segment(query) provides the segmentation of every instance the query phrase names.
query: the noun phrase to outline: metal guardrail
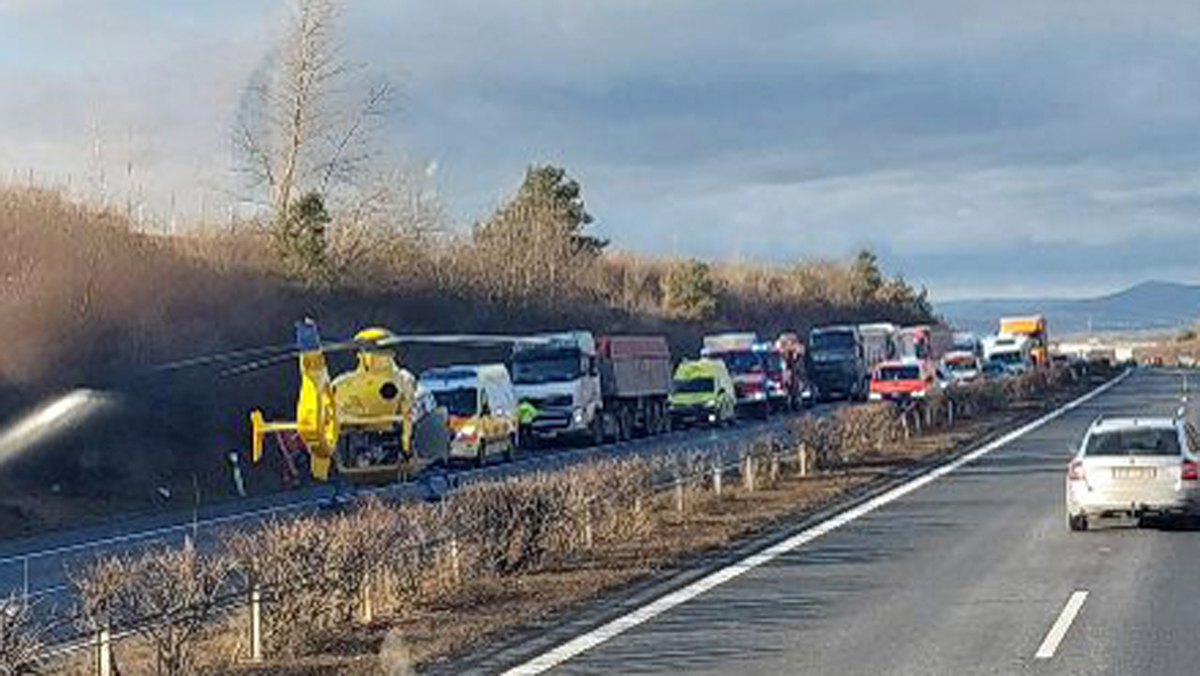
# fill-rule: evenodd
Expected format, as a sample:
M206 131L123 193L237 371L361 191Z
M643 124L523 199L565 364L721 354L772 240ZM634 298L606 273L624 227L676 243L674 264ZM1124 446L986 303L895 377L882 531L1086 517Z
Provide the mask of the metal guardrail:
M61 576L63 568L76 562L84 564L111 549L135 550L189 537L197 541L205 537L212 538L221 528L314 510L329 502L330 496L310 496L296 500L235 513L206 517L138 531L0 557L0 584L6 584L10 593L16 593L33 601L41 601L65 594L71 588L65 583L33 588L34 572L44 572L47 565L56 568L51 577ZM599 457L620 457L626 455L657 455L673 449L642 448L645 444L658 441L684 442L696 430L678 430L669 434L582 448L565 449L539 454L508 463L435 474L417 482L360 489L339 497L381 496L414 499L447 493L471 483L550 469L575 464ZM780 420L752 424L735 429L736 436L743 437L778 427ZM699 438L697 443L714 443L712 438ZM428 487L433 483L442 483L441 489Z
M711 477L714 491L720 494L723 475L742 467L743 450L747 445L761 442L762 437L748 437L764 426L755 425L733 439L704 439L704 443L715 444L715 448L703 451L655 448L637 450L641 440L575 450L529 461L483 468L456 473L446 478L452 483L441 497L449 496L480 480L512 477L548 469L543 461L553 460L557 466L571 466L599 457L652 456L701 458L700 469L685 475L677 472L667 480L650 484L649 492L661 492L666 486L680 491L683 484ZM23 569L24 599L34 606L51 596L72 591L69 583L34 591L28 589L29 570L34 561L95 552L106 547L129 544L150 547L176 539L198 538L203 527L205 536L216 537L215 527L302 511L316 506L316 500L306 499L291 503L127 534L0 558L0 566L20 565ZM42 659L60 658L84 650L94 650L96 673L106 676L112 673L112 646L137 635L141 625L119 627L106 627L90 632L75 632L57 639L42 651ZM252 641L251 654L261 656L261 604L270 600L270 595L287 589L242 589L233 591L221 601L223 612L248 607L251 623L259 628L251 631ZM54 616L50 623L57 628L79 627L83 615L74 608L64 616ZM414 544L413 549L424 549L458 541L472 532L448 535ZM395 485L361 492L365 494L385 494L396 491ZM734 462L723 461L732 453L736 456ZM148 624L162 618L146 618ZM776 439L781 430L774 430Z

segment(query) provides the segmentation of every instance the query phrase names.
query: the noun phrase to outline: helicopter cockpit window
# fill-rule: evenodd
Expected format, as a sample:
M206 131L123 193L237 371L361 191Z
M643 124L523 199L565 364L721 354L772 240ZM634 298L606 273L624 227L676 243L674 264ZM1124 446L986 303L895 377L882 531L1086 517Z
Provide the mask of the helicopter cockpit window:
M363 351L359 353L359 365L363 370L374 371L390 370L391 366L393 362L391 353L384 351Z

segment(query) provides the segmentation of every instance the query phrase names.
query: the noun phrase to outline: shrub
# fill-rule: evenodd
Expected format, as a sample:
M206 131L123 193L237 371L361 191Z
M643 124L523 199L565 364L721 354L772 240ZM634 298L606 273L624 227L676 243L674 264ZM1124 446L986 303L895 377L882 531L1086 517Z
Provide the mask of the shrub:
M144 553L110 558L98 562L73 580L82 603L85 622L90 626L133 630L153 647L156 657L156 673L162 676L180 676L196 672L198 643L212 631L214 619L231 592L233 560L222 554L208 555L199 553L189 540L183 547L154 549Z
M286 656L299 655L312 648L315 641L346 615L345 599L325 588L335 555L326 524L320 519L308 516L273 520L254 531L230 534L228 541L231 553L238 562L238 570L248 587L256 586L262 589L267 606L264 614L264 644L271 653Z
M718 306L718 296L717 287L708 265L695 259L679 262L671 267L662 281L662 300L664 313L668 316L689 321L702 321L711 319L716 315Z

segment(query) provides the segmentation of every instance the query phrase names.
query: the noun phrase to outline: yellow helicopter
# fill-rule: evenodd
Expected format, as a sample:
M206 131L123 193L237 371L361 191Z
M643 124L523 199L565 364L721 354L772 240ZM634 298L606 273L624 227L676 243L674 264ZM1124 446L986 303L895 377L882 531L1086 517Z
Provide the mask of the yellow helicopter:
M448 459L450 439L444 412L437 408L431 396L421 397L414 375L397 364L396 344L417 342L459 345L492 346L510 343L521 338L504 336L400 336L378 326L361 330L350 342L322 344L315 322L308 320L296 323L296 345L301 381L293 421L268 421L260 409L250 412L252 431L252 461L259 462L268 433L291 433L297 435L308 452L311 477L324 482L335 468L339 475L354 482L385 483L409 478L430 465ZM354 369L331 378L325 354L349 349L357 351L357 363Z
M296 342L301 380L294 421L267 421L260 410L251 411L252 439L252 459L257 463L263 454L264 438L269 433L292 432L299 436L308 452L311 476L319 480L329 479L332 465L346 479L373 482L403 479L446 457L446 448L414 448L413 433L419 413L432 415L433 411L418 411L416 378L398 365L392 347L398 340L385 328L370 328L360 331L349 344L322 345L315 322L308 320L296 324ZM347 348L357 349L357 366L352 370L331 379L326 359L326 350Z

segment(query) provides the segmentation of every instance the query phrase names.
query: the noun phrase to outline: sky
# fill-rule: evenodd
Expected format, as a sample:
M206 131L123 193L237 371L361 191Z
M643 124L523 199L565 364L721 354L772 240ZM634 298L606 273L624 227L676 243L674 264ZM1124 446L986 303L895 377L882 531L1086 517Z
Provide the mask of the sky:
M935 299L1037 295L1079 296L1107 292L1148 278L1200 283L1200 2L1057 1L1053 2L719 0L505 0L349 0L339 26L347 58L397 88L380 144L383 162L427 167L455 222L469 225L514 191L527 164L559 163L581 182L597 231L622 251L784 263L874 249L888 269L926 286ZM0 175L8 182L44 181L141 209L157 218L178 214L219 219L240 182L229 140L239 99L272 47L287 13L285 0L0 0Z

